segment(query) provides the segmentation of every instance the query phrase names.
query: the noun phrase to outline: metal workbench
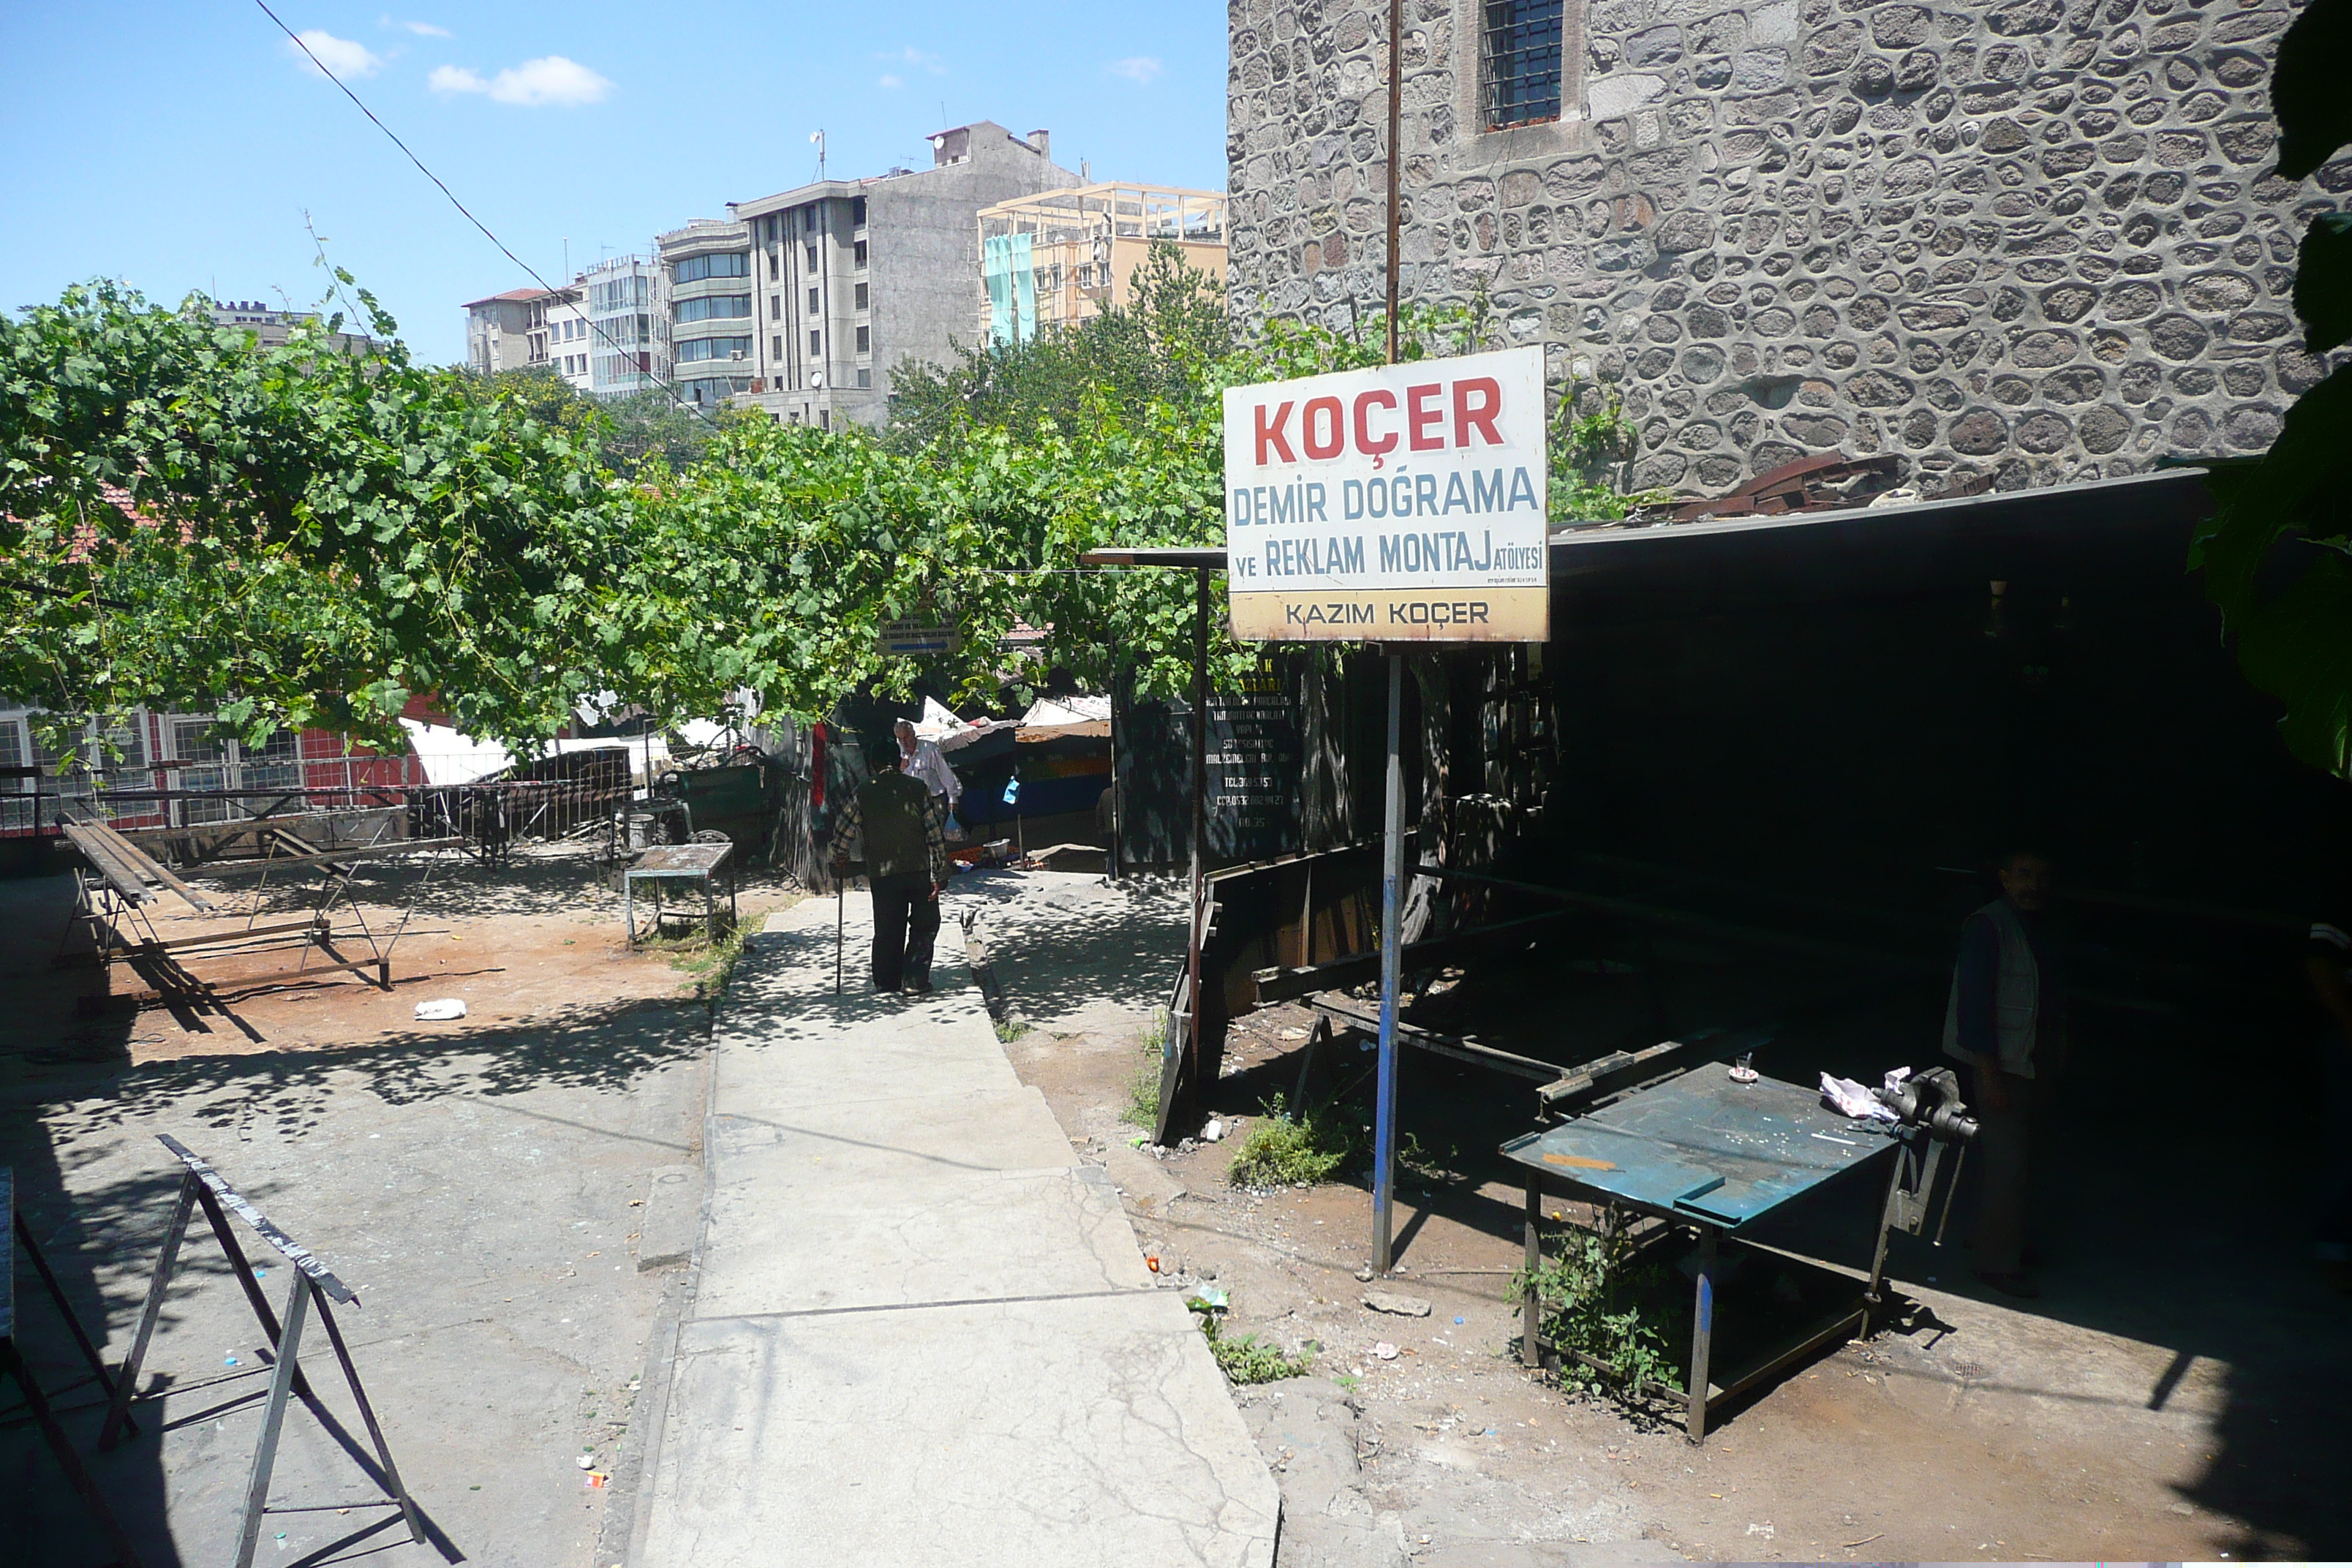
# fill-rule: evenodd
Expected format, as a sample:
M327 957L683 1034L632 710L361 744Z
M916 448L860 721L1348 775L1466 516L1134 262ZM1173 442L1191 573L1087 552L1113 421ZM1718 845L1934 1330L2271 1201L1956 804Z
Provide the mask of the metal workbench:
M1526 1170L1526 1261L1531 1273L1541 1262L1538 1223L1546 1190L1696 1230L1698 1239L1691 1363L1684 1394L1690 1439L1703 1441L1712 1410L1769 1375L1825 1345L1865 1334L1879 1294L1881 1263L1874 1264L1869 1281L1793 1343L1773 1349L1745 1366L1714 1374L1711 1359L1719 1243L1801 1195L1867 1168L1885 1174L1905 1142L1890 1124L1853 1121L1823 1107L1816 1091L1765 1078L1745 1085L1729 1080L1725 1065L1715 1061L1636 1090L1560 1124L1507 1142L1501 1152ZM1541 1364L1540 1301L1531 1284L1523 1299L1523 1361Z
M729 899L728 921L731 926L736 917L735 879L729 862L734 845L721 838L676 845L660 845L646 850L624 871L625 921L628 942L633 944L642 939L635 921L635 889L640 880L652 884L654 914L646 934L654 934L666 914L665 884L675 881L701 882L704 896L702 919L714 940L720 930L714 895L719 874L725 868Z

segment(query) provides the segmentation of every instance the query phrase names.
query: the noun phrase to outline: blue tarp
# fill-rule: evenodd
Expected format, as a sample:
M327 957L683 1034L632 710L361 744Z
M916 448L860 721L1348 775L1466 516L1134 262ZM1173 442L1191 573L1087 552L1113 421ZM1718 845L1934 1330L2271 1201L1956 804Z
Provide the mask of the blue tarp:
M988 237L983 242L983 279L990 303L989 346L1034 340L1038 330L1032 237L1024 235Z

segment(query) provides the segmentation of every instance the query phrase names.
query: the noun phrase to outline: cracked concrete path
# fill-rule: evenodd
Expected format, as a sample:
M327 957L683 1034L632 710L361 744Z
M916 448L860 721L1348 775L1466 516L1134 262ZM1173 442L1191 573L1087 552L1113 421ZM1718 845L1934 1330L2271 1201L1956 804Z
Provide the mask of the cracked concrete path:
M936 966L941 991L929 998L875 997L858 986L834 995L834 902L810 900L751 936L714 1028L708 1194L694 1285L665 1378L632 1556L644 1568L720 1568L756 1563L1023 1564L1193 1563L1271 1568L1279 1493L1201 1337L1175 1293L1155 1289L1117 1194L1100 1168L1080 1163L1038 1090L1020 1084L959 961ZM851 956L867 952L866 900L850 898ZM954 952L953 897L940 948Z

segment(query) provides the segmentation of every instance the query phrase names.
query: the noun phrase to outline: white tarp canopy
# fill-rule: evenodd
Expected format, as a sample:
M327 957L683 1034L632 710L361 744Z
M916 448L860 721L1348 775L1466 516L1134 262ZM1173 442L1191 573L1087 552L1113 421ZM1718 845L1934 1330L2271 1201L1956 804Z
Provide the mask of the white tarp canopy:
M436 786L456 785L490 778L516 767L516 759L503 745L469 737L454 729L404 719L399 721L408 734L410 745L424 768L428 784ZM549 752L559 754L602 749L626 749L634 776L642 784L646 763L646 742L643 737L614 737L557 740L548 743ZM657 769L669 762L668 748L658 736L652 741L653 764Z
M1107 695L1074 695L1058 699L1041 698L1033 704L1021 721L1024 727L1049 728L1085 723L1108 721L1112 716L1110 698Z
M997 721L985 716L974 722L961 720L934 700L927 697L924 700L923 718L915 725L919 738L935 742L943 754L955 752L1002 727Z

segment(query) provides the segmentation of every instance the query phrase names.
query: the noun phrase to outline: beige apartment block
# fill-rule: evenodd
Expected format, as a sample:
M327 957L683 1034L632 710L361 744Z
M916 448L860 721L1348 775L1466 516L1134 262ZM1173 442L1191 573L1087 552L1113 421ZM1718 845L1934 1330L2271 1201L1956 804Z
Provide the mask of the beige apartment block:
M1189 265L1223 283L1226 272L1226 196L1218 192L1125 183L1101 183L1054 190L996 204L978 215L982 281L978 310L981 340L990 345L1031 339L1043 327L1076 323L1130 300L1134 275L1156 243L1173 244Z

